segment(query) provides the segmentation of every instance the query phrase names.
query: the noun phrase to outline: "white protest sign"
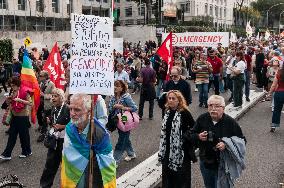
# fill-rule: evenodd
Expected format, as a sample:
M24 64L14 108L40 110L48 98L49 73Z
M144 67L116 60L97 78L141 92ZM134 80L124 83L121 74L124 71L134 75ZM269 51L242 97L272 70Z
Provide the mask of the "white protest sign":
M123 38L113 38L113 49L117 50L115 51L121 54L123 54Z
M72 49L72 54L70 64L70 94L81 93L92 94L113 95L114 91L114 83L113 60L113 23L111 19L107 17L100 17L89 15L84 15L72 14L71 17Z
M219 42L220 43L221 43L223 47L228 47L229 45L229 32L188 32L184 33L173 33L172 38L173 39L172 44L174 46L186 47L187 46L193 46L212 47L217 47ZM163 33L162 38L164 39L167 37L168 33Z

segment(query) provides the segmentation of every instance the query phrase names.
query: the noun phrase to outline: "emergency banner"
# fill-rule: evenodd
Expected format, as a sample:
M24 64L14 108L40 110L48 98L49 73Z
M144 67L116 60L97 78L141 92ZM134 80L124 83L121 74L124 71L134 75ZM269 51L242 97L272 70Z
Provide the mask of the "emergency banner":
M192 46L213 47L217 47L220 42L222 45L222 47L229 47L229 32L187 32L185 33L173 33L172 36L172 45L175 46L181 47ZM168 36L168 33L163 33L162 37L164 41L164 39Z

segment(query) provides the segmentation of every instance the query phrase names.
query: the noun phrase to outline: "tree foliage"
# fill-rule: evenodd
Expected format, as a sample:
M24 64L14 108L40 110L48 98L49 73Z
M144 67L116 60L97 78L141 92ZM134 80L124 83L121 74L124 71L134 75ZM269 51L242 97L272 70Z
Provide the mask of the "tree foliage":
M11 39L4 39L0 40L0 56L3 57L3 61L6 62L12 62L13 54L13 43Z
M272 23L274 19L275 20L279 20L279 16L280 14L284 9L284 1L282 0L257 0L251 4L254 9L259 11L260 12L262 16L266 17L266 14L269 9L270 9L269 14L269 23ZM277 5L278 4L280 5ZM277 6L274 6L275 5Z

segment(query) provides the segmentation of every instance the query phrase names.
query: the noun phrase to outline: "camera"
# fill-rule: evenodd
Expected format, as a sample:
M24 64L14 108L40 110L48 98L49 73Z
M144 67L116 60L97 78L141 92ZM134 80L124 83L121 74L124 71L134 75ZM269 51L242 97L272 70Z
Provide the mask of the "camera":
M214 141L215 133L211 131L208 131L207 139L209 142L213 142Z

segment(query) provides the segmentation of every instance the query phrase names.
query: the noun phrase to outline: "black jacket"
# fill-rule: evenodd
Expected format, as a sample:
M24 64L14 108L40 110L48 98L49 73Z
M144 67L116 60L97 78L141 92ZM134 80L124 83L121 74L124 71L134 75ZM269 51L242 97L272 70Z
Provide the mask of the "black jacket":
M211 117L209 113L207 111L207 113L200 115L196 121L195 125L190 133L191 134L187 133L187 135L191 135L188 138L198 146L200 150L200 154L199 155L201 160L208 165L208 168L216 168L218 167L219 159L219 150L216 150L215 147L222 137L228 137L237 136L245 139L241 129L236 120L235 120L227 114L223 114L223 116L219 122L217 122L214 126L214 124ZM213 138L213 141L200 141L198 137L199 133L204 132L202 131L207 131L209 137Z
M187 103L187 105L191 104L192 102L191 88L189 83L186 80L180 79L176 85L173 80L168 81L165 86L164 92L167 92L171 90L179 90L181 92L185 99Z

